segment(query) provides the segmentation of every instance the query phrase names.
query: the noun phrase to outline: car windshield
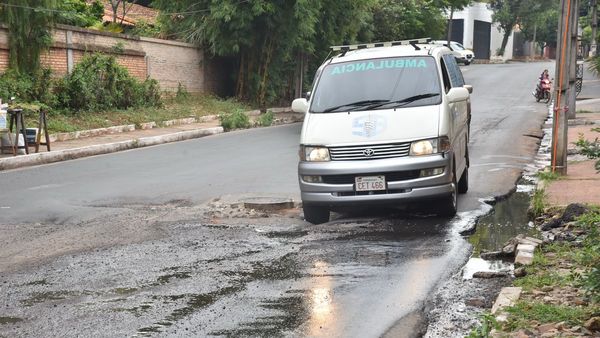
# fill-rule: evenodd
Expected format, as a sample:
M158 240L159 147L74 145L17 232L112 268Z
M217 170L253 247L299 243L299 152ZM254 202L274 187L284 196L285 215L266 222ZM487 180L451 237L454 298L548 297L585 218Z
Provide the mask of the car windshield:
M462 44L455 42L451 42L452 49L455 50L459 51L464 50L465 50L464 46Z
M434 57L425 56L423 57L403 57L361 60L327 65L323 70L312 97L311 112L316 113L344 112L362 110L382 109L439 104L441 100L441 91L440 82Z

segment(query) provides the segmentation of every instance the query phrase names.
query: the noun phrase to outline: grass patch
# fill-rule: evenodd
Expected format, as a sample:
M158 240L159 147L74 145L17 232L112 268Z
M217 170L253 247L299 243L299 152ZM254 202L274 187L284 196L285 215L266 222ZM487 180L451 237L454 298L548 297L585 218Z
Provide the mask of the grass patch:
M511 330L515 330L521 328L527 328L531 327L531 322L536 321L540 323L546 323L565 322L569 325L573 326L582 325L584 321L590 317L592 309L588 308L546 304L538 302L528 302L521 301L505 310L510 314L506 327Z
M578 110L577 109L576 114L589 114L594 113L593 111L585 110Z
M48 113L48 129L50 133L69 132L131 124L139 125L143 123L153 121L159 124L164 121L190 117L200 117L208 115L228 114L237 111L250 110L249 106L232 99L223 100L209 95L189 95L165 97L163 108L151 107L132 108L125 110L117 110L101 112L78 112L52 111ZM37 127L38 121L38 114L31 112L26 114L26 126L31 127Z
M219 114L219 119L221 120L221 124L224 130L229 131L227 130L237 129L250 128L250 120L248 116L239 110L232 113L227 113Z
M258 126L262 126L264 127L273 125L272 124L274 119L274 115L272 111L268 110L266 113L262 114L257 118L256 123Z
M543 181L554 181L560 179L561 175L559 173L550 171L541 171L536 174L537 178Z
M546 201L547 195L545 191L545 189L537 189L534 193L531 200L531 211L533 218L541 216L544 212L546 208Z

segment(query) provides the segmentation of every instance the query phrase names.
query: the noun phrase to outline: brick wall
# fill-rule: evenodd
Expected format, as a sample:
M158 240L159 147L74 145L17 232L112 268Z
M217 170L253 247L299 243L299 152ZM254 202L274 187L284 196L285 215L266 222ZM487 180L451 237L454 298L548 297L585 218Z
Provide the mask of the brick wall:
M124 35L96 31L61 25L53 31L53 46L39 58L43 66L51 68L57 76L64 76L68 71L68 57L70 49L73 63L77 63L85 53L100 52L113 54L117 56L118 63L127 68L132 76L142 80L148 76L158 81L162 90L176 90L180 82L190 92L198 93L211 92L220 85L214 81L205 81L206 74L221 77L219 69L207 71L203 51L189 44L172 41L146 38L132 37ZM5 27L0 27L0 73L8 67L8 33ZM115 46L122 52L114 54Z

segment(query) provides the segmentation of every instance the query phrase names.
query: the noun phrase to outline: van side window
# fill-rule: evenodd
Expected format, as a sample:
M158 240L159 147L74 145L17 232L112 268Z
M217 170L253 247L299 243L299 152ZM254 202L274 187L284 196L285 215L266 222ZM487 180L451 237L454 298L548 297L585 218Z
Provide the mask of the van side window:
M441 69L443 78L445 93L448 93L449 89L450 91L451 85L450 79L449 77L447 67L445 62L442 58L442 60L440 60L441 65Z
M447 69L452 87L460 87L464 86L464 79L454 56L450 54L445 54L447 55L443 55L444 62L447 68Z

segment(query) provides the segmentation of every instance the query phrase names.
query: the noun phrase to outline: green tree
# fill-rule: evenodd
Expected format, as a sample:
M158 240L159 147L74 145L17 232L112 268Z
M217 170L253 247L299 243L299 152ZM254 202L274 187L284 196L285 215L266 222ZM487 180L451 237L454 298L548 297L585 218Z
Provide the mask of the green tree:
M57 8L61 11L56 12L56 23L71 25L81 27L90 27L101 22L104 12L104 6L97 0L89 3L84 0L61 0Z
M519 22L520 28L525 38L530 41L535 41L543 51L544 46L556 47L557 26L559 11L559 0L547 0L543 1L537 0L523 0L523 4L519 16Z
M184 0L180 1L156 0L153 5L162 11L160 19L163 27L167 30L166 34L170 34L203 47L215 55L232 57L236 60L237 68L234 75L236 79L236 97L258 103L262 107L280 97L288 98L292 87L294 72L299 53L322 60L320 52L330 45L355 41L371 20L371 6L375 0L300 0L296 1L274 0L251 0L243 2L235 0Z
M446 25L446 20L440 7L436 5L434 0L380 0L373 9L373 20L378 24L374 25L374 32L375 40L384 41L400 40L423 37L432 37L438 39L443 35Z
M498 23L500 29L503 33L503 39L498 55L503 55L509 38L512 33L515 26L519 22L522 6L524 0L490 0L490 6L493 12L492 18L493 22Z
M31 74L37 72L40 67L40 54L49 47L52 41L51 34L51 27L54 19L53 10L57 8L57 0L0 0L0 21L7 25L9 34L9 67L20 72Z

